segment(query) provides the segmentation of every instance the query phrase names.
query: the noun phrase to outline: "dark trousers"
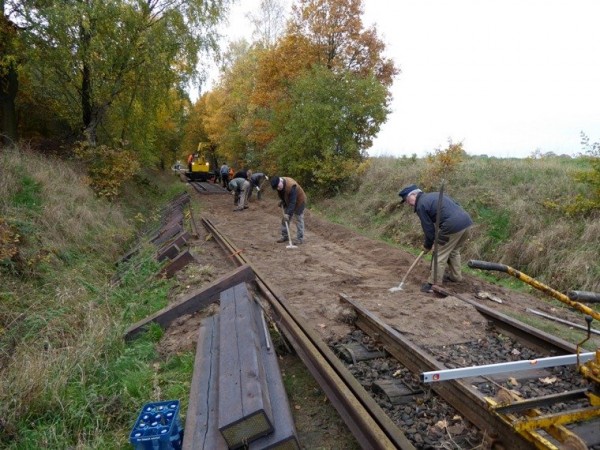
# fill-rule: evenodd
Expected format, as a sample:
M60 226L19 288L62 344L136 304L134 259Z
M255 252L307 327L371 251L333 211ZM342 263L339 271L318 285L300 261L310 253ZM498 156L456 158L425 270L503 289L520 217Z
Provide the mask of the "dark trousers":
M228 187L229 179L229 174L227 173L221 173L221 176L223 187L227 188Z

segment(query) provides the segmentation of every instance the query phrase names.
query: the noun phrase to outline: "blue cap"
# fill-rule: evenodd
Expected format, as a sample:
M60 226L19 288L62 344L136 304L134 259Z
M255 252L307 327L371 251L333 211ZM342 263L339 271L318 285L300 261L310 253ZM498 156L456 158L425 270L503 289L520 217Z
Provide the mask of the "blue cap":
M405 187L400 191L399 191L398 195L402 198L401 203L405 202L408 195L412 192L416 190L419 190L418 186L414 184Z

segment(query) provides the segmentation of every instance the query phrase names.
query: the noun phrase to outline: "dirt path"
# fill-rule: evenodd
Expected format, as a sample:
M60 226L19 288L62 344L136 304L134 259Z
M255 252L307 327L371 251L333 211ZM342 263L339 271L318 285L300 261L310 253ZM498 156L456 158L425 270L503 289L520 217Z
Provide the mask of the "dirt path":
M350 330L340 319L341 308L338 295L342 292L360 303L419 345L427 346L449 344L475 340L484 333L485 321L471 306L453 297L442 298L434 294L422 294L419 289L427 277L430 263L426 260L420 260L407 279L402 291L390 293L389 288L397 286L416 256L385 243L366 238L339 225L329 223L308 210L305 214L306 231L304 244L289 250L286 244L278 243L281 212L278 208L276 194L269 190L260 202L252 196L249 209L234 213L232 196L226 195L194 195L194 210L200 233L206 233L198 218L207 217L241 249L252 264L322 336L326 340L344 335ZM524 314L527 307L543 310L550 314L564 315L565 311L557 311L541 299L507 290L465 274L464 282L444 285L448 289L474 299L477 292L486 291L504 300L502 305L487 300L488 306L507 312L511 311ZM183 281L197 285L222 275L231 270L233 266L215 243L201 236L194 248L202 264L211 266L210 275L204 277L191 274L196 279ZM291 224L294 237L295 226Z
M200 263L177 273L178 285L172 296L174 301L188 290L198 288L231 271L235 266L201 225L200 217L206 217L241 249L250 262L305 320L327 341L346 335L351 330L343 320L339 294L344 293L380 317L418 345L431 346L473 341L484 335L485 321L471 306L456 298L421 293L419 289L428 276L429 261L421 260L407 279L403 291L390 293L389 288L397 286L416 256L384 243L366 238L339 225L330 223L308 210L305 214L306 231L304 244L289 250L284 243L278 243L281 215L276 194L269 189L261 201L252 198L248 209L235 213L231 195L206 195L192 194L195 220L199 233L198 239L190 244ZM319 389L309 381L303 387L292 391L290 400L293 406L296 425L303 448L358 448L347 429L331 408L325 406L325 399ZM526 315L525 308L533 308L582 324L584 319L567 308L555 308L543 299L507 290L465 274L464 282L444 285L447 289L474 300L477 292L485 291L502 299L503 304L482 300L487 306L511 314ZM163 354L194 350L199 322L202 317L217 310L219 306L213 305L207 310L192 316L183 317L169 327L160 345ZM298 362L285 356L280 362L282 371L293 371L292 366ZM292 225L292 237L296 227Z

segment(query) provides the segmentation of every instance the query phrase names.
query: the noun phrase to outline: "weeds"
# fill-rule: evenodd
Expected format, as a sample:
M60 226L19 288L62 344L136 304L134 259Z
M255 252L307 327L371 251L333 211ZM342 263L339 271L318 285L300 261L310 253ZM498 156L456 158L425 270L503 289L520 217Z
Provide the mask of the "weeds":
M133 196L124 207L98 199L68 164L19 151L6 151L0 156L4 175L0 181L5 193L0 200L3 257L0 272L3 281L0 296L0 447L11 449L38 448L128 448L129 430L142 403L167 398L179 398L189 387L194 356L190 353L166 359L157 353L156 344L163 334L159 326L154 326L134 342L126 344L122 337L123 331L132 323L166 305L170 282L154 277L159 268L150 249L144 249L124 267L123 283L111 288L110 279L115 270L114 263L135 234L128 218L140 211L152 211L151 205L160 204L161 195L168 199L176 189L182 190L178 182L167 188L158 187L149 195ZM23 270L11 270L10 264L16 254L23 258ZM130 191L143 190L132 185Z

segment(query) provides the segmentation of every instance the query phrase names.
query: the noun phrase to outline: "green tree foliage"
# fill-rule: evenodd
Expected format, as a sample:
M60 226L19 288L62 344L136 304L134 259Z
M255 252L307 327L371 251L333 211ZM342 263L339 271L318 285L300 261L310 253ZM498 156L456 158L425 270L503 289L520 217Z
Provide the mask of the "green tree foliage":
M361 77L349 72L337 75L323 66L315 66L312 70L296 80L290 90L291 98L288 109L277 122L276 136L270 150L276 156L280 169L287 173L292 173L303 183L317 187L324 193L335 193L351 176L359 165L385 117L388 112L386 108L386 89L373 77Z
M292 17L284 35L272 45L262 41L248 49L238 47L237 52L232 52L220 84L209 96L207 102L206 130L211 140L230 162L239 161L269 173L279 172L295 177L309 188L314 187L326 193L348 180L364 158L381 124L386 120L391 95L389 90L393 77L397 72L392 62L382 56L384 45L377 37L375 28L365 30L361 22L362 4L361 0L300 0L293 8Z
M100 134L101 141L110 143L110 139L123 138L130 140L132 134L154 137L156 116L152 114L175 86L182 92L189 80L198 76L197 64L199 50L214 48L215 28L229 2L225 0L160 0L142 3L125 0L84 0L68 2L57 1L21 0L21 20L27 27L26 36L30 55L28 69L37 96L53 106L51 113L64 118L74 131L82 131L89 142L95 146Z

